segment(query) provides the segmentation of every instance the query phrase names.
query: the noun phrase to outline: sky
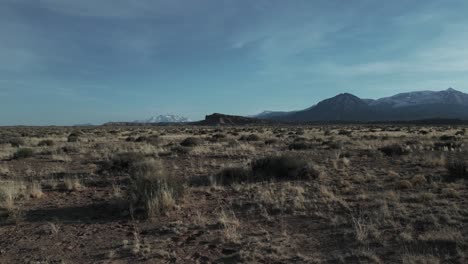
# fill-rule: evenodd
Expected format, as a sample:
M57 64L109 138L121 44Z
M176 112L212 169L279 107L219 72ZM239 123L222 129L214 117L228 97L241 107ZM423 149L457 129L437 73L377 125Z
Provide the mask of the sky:
M443 90L451 87L468 93L468 0L398 0L386 1L364 0L82 0L0 0L0 125L68 125L89 123L100 124L109 121L128 121L147 118L159 114L176 114L199 120L214 112L242 115L251 115L267 110L294 110L307 108L323 99L345 92L365 98L378 98L402 92L422 90Z

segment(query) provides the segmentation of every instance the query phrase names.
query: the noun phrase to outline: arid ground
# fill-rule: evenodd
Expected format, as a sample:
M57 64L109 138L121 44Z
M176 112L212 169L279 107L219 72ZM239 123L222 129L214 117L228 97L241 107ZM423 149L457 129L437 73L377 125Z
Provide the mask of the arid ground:
M239 127L170 126L138 127L5 127L0 129L0 263L468 263L468 190L467 186L468 136L462 126L361 125L273 126L260 125Z

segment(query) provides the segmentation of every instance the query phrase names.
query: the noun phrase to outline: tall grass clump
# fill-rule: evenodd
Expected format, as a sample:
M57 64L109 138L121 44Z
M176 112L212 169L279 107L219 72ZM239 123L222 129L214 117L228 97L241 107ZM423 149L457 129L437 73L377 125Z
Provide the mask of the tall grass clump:
M148 219L152 219L165 214L176 207L178 202L182 196L184 191L184 186L183 181L179 178L169 175L164 168L161 162L149 159L135 163L131 170L131 184L129 196L130 200L131 208L133 212L143 211Z

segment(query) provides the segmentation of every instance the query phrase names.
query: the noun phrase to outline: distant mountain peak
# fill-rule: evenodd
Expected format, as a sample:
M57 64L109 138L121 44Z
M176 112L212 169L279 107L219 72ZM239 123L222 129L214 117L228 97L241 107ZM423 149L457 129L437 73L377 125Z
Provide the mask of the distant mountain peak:
M222 114L218 113L214 113L206 116L204 120L198 122L195 124L204 125L237 125L258 124L266 124L271 122L271 121L254 118L248 117L229 115Z
M330 98L322 101L317 104L316 107L320 107L324 105L335 105L340 107L341 108L354 107L355 105L366 106L368 104L358 97L352 94L348 93L342 93Z
M371 103L371 105L378 106L382 106L386 105L391 106L395 108L412 106L419 105L437 104L458 105L464 105L468 106L468 95L456 90L452 88L448 88L448 89L440 91L421 91L402 93L392 96L379 99Z
M133 122L135 123L177 123L190 122L191 120L187 118L182 116L169 114L164 114L166 115L157 115L149 118L145 120L139 120Z

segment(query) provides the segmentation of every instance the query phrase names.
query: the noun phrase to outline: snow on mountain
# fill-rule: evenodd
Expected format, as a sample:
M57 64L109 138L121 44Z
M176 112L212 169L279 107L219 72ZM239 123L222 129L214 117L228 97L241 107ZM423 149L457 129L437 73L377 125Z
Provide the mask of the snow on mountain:
M175 123L190 122L191 120L185 117L177 115L157 115L144 120L133 121L136 123Z
M451 104L468 105L468 95L451 88L441 91L419 91L415 92L401 93L396 95L375 100L369 103L369 105L374 106L389 106L395 108L428 104Z
M340 94L336 96L322 101L315 105L303 110L288 112L278 112L270 111L262 113L256 116L258 118L292 122L304 122L309 121L332 120L372 121L393 120L413 120L437 118L445 118L468 119L468 94L450 88L442 91L421 91L402 93L393 96L377 99L361 99L349 93Z

